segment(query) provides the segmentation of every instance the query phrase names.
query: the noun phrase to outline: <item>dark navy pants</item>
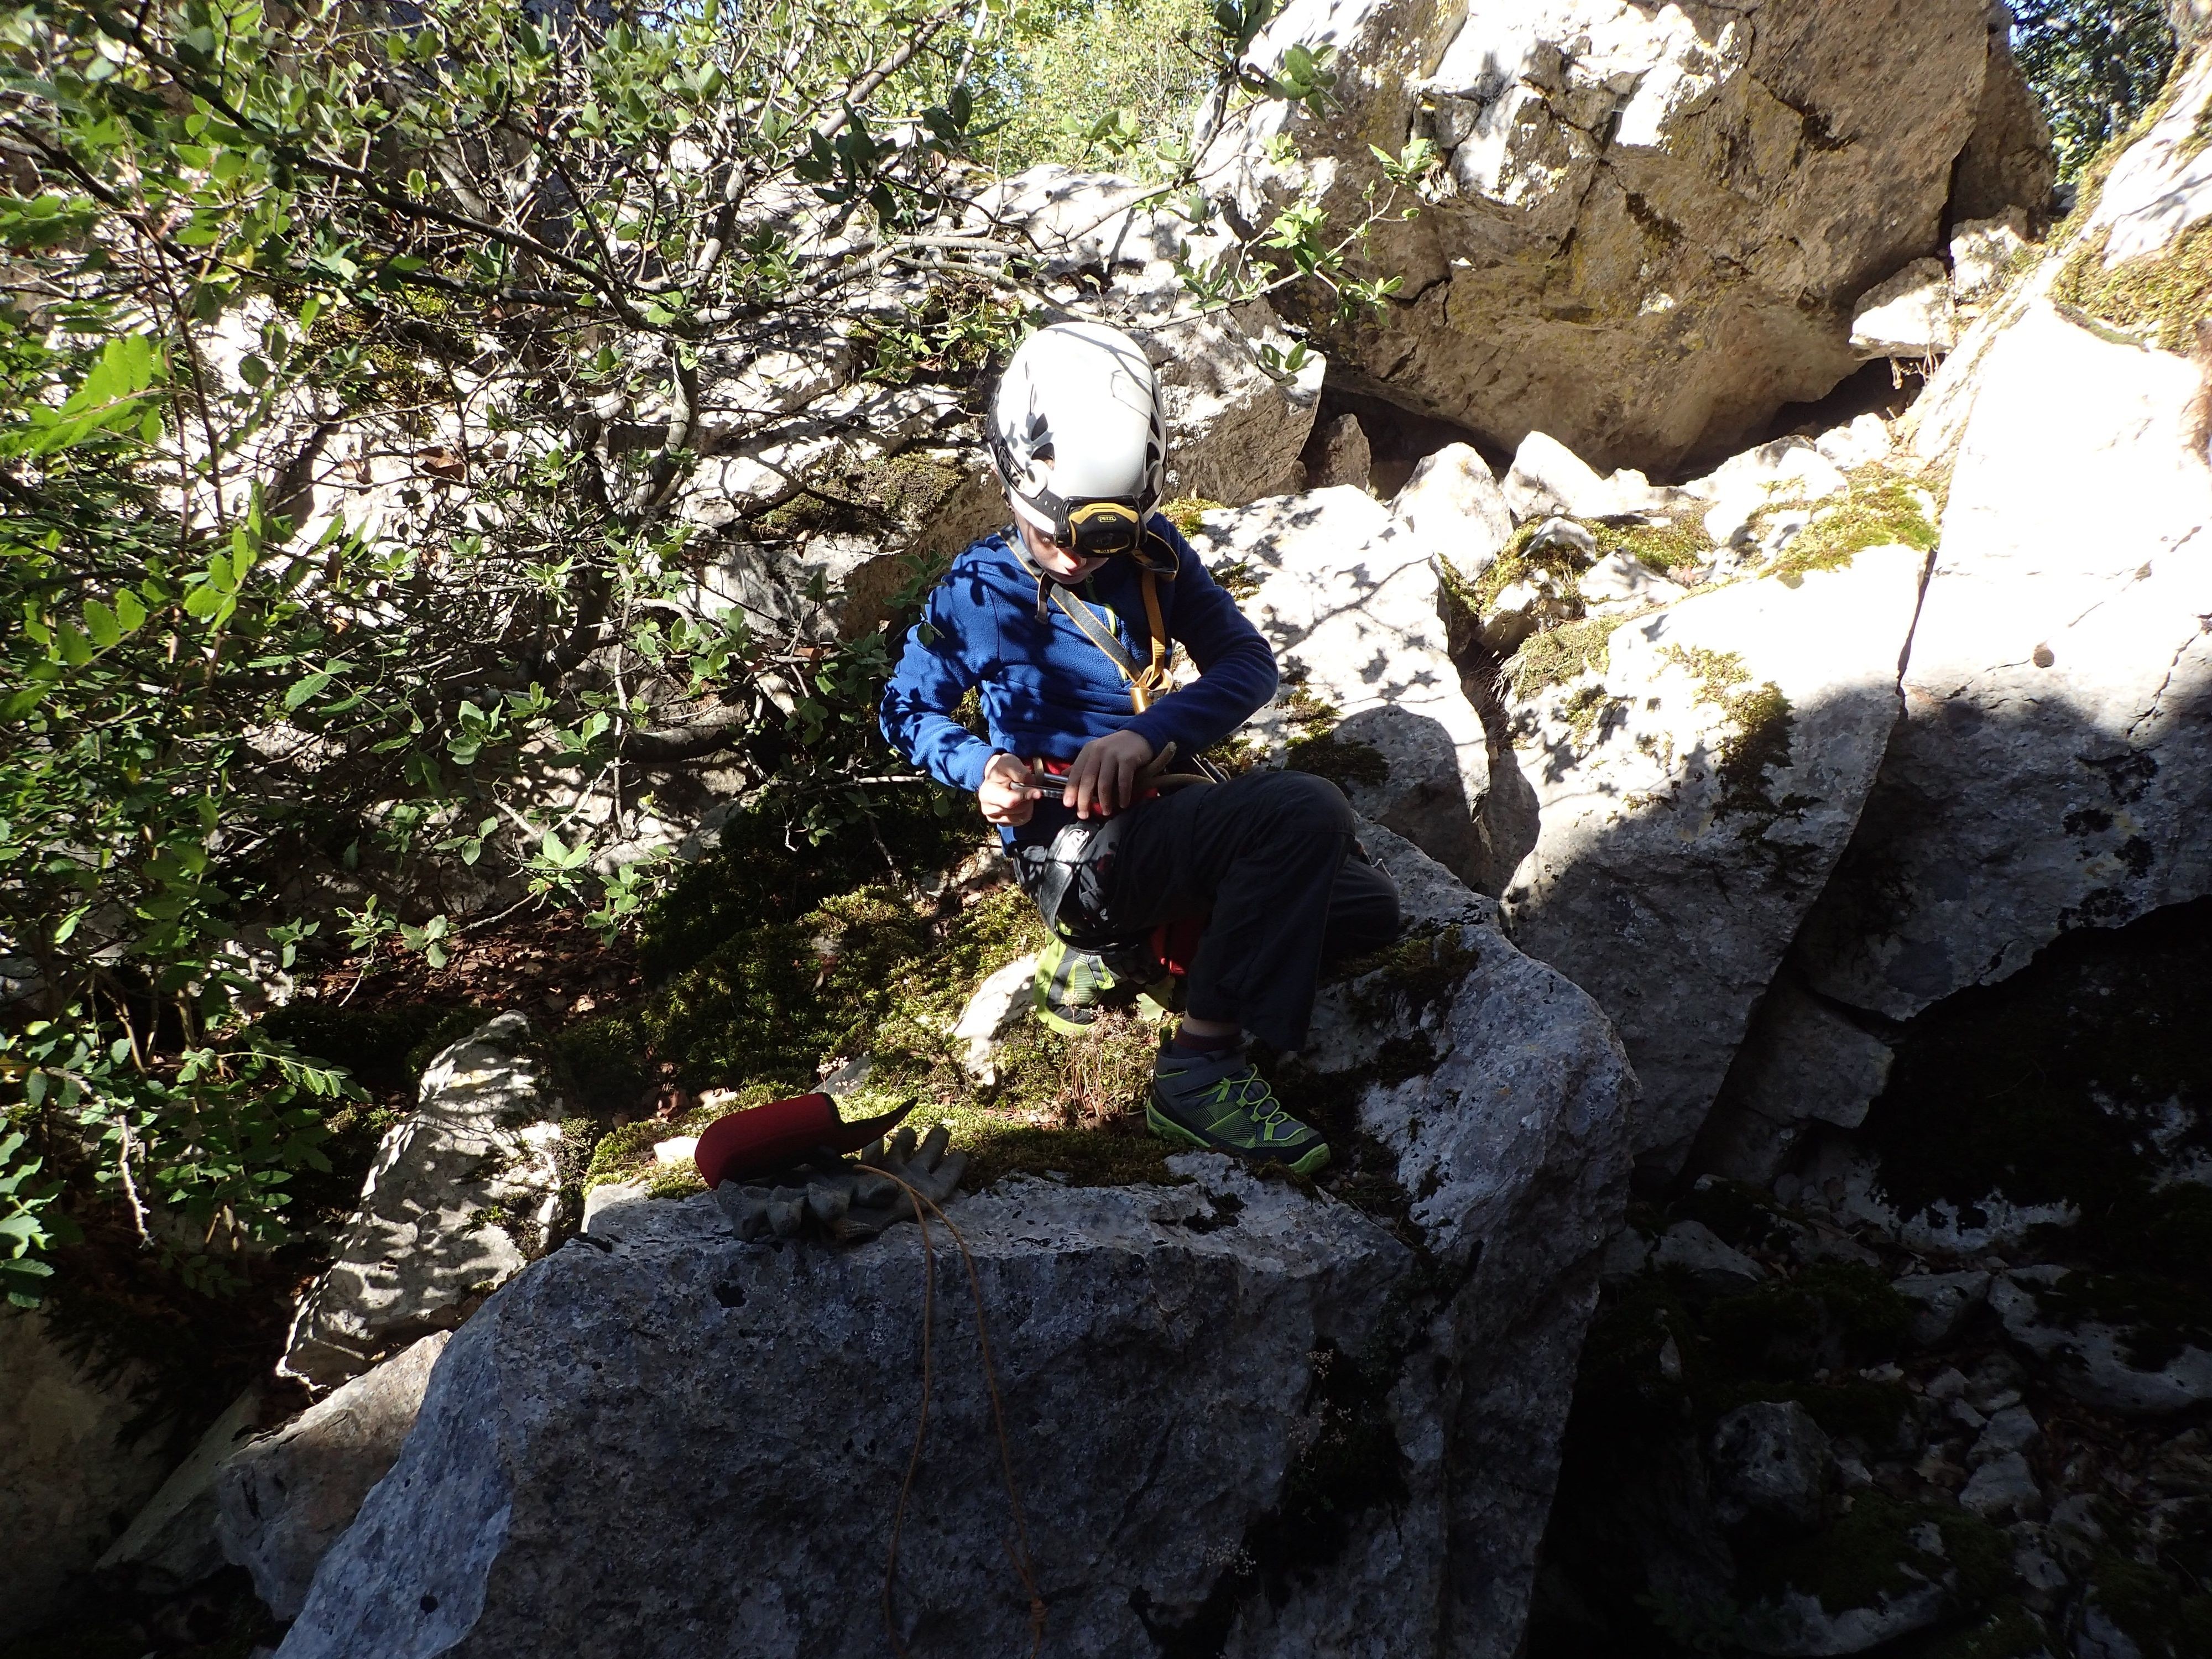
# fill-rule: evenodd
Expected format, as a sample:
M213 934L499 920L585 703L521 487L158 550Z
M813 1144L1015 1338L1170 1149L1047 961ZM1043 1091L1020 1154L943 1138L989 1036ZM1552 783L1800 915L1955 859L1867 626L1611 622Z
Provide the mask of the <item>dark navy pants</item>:
M1279 1052L1297 1049L1305 1039L1318 980L1324 965L1382 948L1398 936L1400 916L1395 884L1357 848L1352 810L1334 782L1298 772L1251 772L1218 784L1187 786L1133 808L1115 835L1098 837L1101 855L1074 884L1085 916L1062 915L1085 931L1138 935L1163 922L1209 915L1187 980L1187 1012L1200 1020L1237 1024Z

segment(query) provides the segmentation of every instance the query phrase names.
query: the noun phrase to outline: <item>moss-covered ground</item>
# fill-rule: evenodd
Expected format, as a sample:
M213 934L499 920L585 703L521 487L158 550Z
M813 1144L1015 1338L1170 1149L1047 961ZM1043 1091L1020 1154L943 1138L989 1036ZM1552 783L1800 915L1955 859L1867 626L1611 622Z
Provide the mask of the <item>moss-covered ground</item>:
M2197 325L2212 313L2212 223L2201 223L2183 233L2166 248L2106 264L2107 235L2101 232L2083 238L2052 284L2051 296L2057 303L2163 349L2187 356L2196 350Z
M1702 514L1691 511L1674 520L1654 524L1623 526L1596 522L1588 526L1596 537L1600 557L1622 551L1656 574L1690 586L1715 553L1714 544L1704 529Z
M1571 622L1534 635L1507 661L1503 675L1515 696L1525 701L1549 685L1563 684L1589 672L1607 672L1612 635L1626 617L1600 617Z
M1528 1646L1535 1659L1603 1652L1672 1659L1761 1651L1759 1630L1787 1590L1813 1596L1832 1615L1914 1588L1916 1571L1948 1583L1948 1611L1936 1639L1992 1639L2008 1628L2011 1544L1996 1527L1966 1511L1912 1466L1937 1411L1899 1360L1928 1371L1908 1345L1913 1309L1878 1266L1807 1256L1798 1246L1811 1235L1802 1218L1758 1188L1708 1177L1667 1206L1632 1206L1633 1227L1647 1237L1679 1221L1698 1221L1764 1266L1769 1277L1753 1286L1726 1291L1650 1267L1609 1290L1587 1343L1566 1439L1560 1492L1544 1550L1554 1590L1540 1607ZM1719 1419L1737 1407L1760 1400L1802 1404L1834 1443L1879 1472L1872 1486L1830 1497L1818 1524L1801 1530L1755 1518L1732 1528L1675 1508ZM1703 1567L1654 1579L1643 1575L1668 1556Z
M1917 485L1876 464L1861 469L1850 477L1843 500L1821 505L1810 523L1791 540L1761 573L1790 580L1811 571L1845 568L1857 552L1875 546L1899 544L1926 551L1935 547L1939 536L1925 496Z

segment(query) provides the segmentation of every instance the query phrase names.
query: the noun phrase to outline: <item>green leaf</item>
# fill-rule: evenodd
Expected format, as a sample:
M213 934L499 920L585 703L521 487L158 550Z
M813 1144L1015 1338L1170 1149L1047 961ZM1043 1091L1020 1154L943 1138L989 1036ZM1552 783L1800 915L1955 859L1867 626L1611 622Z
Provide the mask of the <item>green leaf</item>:
M61 621L56 629L58 652L62 661L72 667L80 666L91 661L94 653L91 644L72 622Z
M118 591L113 600L113 610L121 629L126 633L136 631L146 621L148 611L135 592L126 586Z
M331 682L332 677L328 672L317 672L305 677L289 688L283 700L283 706L287 713L295 711L308 701L319 695Z
M106 605L96 599L89 599L84 604L85 630L96 647L106 649L119 642L124 631L115 611Z

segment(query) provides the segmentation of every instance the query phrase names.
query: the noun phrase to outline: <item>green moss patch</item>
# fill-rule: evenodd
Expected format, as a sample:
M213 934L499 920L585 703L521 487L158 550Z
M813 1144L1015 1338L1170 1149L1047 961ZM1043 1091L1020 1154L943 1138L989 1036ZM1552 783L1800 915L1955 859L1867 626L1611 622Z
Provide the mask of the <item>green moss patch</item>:
M1565 683L1589 672L1605 672L1608 662L1610 637L1626 617L1604 617L1571 622L1533 636L1516 652L1505 668L1504 678L1513 695L1524 702L1547 686Z
M1815 1538L1792 1542L1747 1563L1745 1577L1775 1593L1788 1589L1812 1595L1831 1615L1875 1605L1884 1597L1908 1594L1923 1582L1955 1573L1960 1599L1976 1603L1996 1593L2008 1581L2010 1544L1996 1528L1957 1510L1934 1504L1909 1504L1871 1492L1858 1494L1850 1511Z
M1863 469L1850 478L1843 501L1822 508L1806 528L1792 539L1767 569L1787 580L1811 571L1845 568L1857 552L1871 547L1901 544L1926 552L1936 544L1939 532L1921 495L1911 483L1876 465Z
M2108 233L2101 231L2083 239L2063 267L2051 290L2054 301L2164 349L2185 355L2194 350L2197 325L2212 313L2212 221L2191 227L2165 249L2124 259L2107 269L2106 262Z
M2091 1580L2097 1601L2115 1626L2134 1640L2148 1659L2181 1659L2212 1652L2212 1592L2159 1565L2148 1565L2106 1551L2093 1564Z
M1705 1310L1701 1322L1717 1365L1733 1376L1784 1379L1885 1359L1899 1350L1909 1334L1914 1309L1878 1269L1852 1264L1820 1263L1803 1269L1794 1279L1775 1279L1742 1294L1719 1298Z
M1577 690L1560 708L1559 714L1571 732L1577 745L1587 749L1594 738L1601 736L1613 717L1627 707L1626 700L1607 695L1601 685L1588 685Z
M1659 524L1622 526L1602 523L1589 526L1596 537L1601 557L1622 551L1656 573L1680 581L1692 574L1710 561L1716 547L1704 528L1701 514L1691 514L1674 521Z
M1370 744L1336 735L1342 713L1336 706L1302 686L1296 686L1279 700L1293 735L1286 744L1284 768L1328 778L1348 792L1361 785L1378 786L1389 781L1389 763L1381 751Z
M1329 779L1348 793L1360 786L1379 786L1389 781L1389 763L1381 751L1370 744L1332 736L1301 739L1288 745L1284 768Z
M1570 546L1553 542L1537 546L1533 544L1544 522L1533 520L1516 530L1503 552L1472 586L1470 598L1478 615L1486 615L1498 596L1515 583L1540 573L1548 574L1569 601L1579 609L1579 574L1589 568L1593 560Z
M1721 787L1716 814L1757 813L1771 817L1793 808L1795 800L1773 801L1767 789L1766 773L1791 766L1794 711L1787 698L1772 681L1753 684L1739 653L1667 647L1660 656L1686 669L1698 684L1697 701L1720 708L1729 725L1714 750L1715 775Z
M1202 517L1209 512L1226 510L1224 503L1200 497L1187 495L1168 501L1159 510L1186 538L1197 534L1202 527ZM1221 570L1216 569L1212 572L1217 581L1222 581Z

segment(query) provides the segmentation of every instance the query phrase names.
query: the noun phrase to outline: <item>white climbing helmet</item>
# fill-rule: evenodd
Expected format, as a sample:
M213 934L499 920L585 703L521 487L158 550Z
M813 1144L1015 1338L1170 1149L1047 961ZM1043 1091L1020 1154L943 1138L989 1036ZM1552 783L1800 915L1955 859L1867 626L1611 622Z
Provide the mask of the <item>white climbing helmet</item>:
M1144 556L1147 538L1145 524L1164 495L1166 454L1164 412L1158 378L1140 347L1126 334L1103 325L1079 322L1053 325L1031 336L1015 353L995 393L988 426L989 453L1014 511L1054 540L1088 556L1118 553Z

